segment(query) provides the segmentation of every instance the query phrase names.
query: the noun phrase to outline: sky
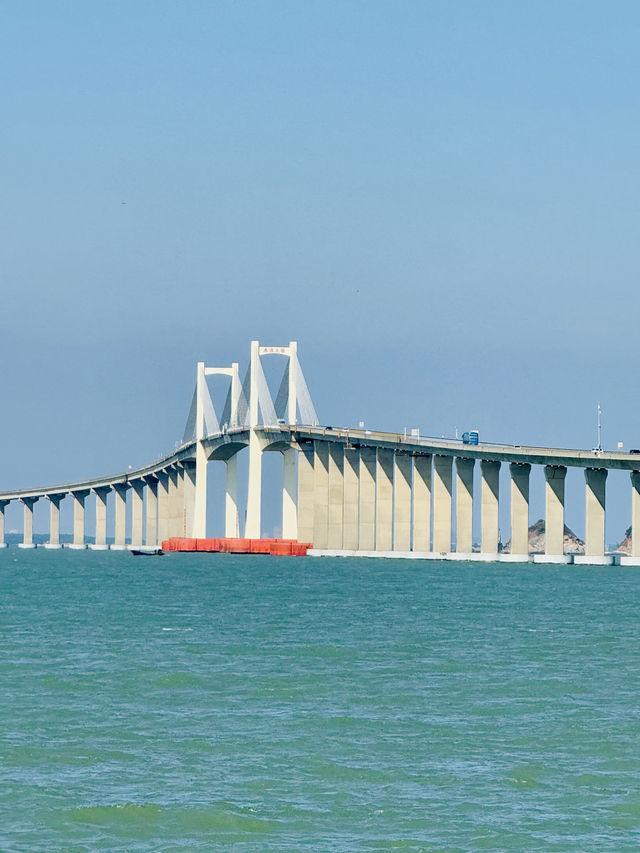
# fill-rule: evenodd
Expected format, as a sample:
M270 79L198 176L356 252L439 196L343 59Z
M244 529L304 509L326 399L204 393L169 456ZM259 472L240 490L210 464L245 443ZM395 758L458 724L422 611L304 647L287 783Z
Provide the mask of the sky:
M247 363L251 338L270 346L295 341L321 423L402 431L405 426L436 437L475 427L489 441L591 448L595 443L596 404L602 404L604 447L640 447L640 400L635 392L639 291L640 6L634 2L388 1L198 0L4 1L0 5L2 191L0 197L0 362L2 366L1 472L2 488L24 487L106 474L155 459L182 437L199 359L211 364ZM619 540L631 516L628 474L609 477L608 541ZM569 471L567 522L584 529L583 474Z

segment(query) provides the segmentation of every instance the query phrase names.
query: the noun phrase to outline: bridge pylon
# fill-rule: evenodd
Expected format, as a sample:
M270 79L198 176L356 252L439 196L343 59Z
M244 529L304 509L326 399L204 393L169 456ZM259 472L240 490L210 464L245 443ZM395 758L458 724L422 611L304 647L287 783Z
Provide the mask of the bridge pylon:
M207 498L207 469L208 457L204 440L210 435L221 431L207 384L207 376L216 375L230 376L231 381L228 397L229 405L224 411L228 409L229 421L221 426L224 429L237 426L240 394L239 367L237 361L228 367L206 367L204 362L198 362L197 366L196 387L194 395L195 407L195 420L194 425L196 446L194 500L191 530L191 536L195 538L206 538ZM237 536L239 527L237 491L237 464L235 455L226 461L225 536ZM187 431L191 420L191 413L187 423Z
M291 341L288 346L260 346L259 341L252 341L249 374L249 472L245 537L250 538L260 538L261 532L262 454L264 447L263 440L257 432L260 425L276 425L286 420L291 427L296 424L298 403L297 390L297 380L301 375L297 355L297 342ZM283 457L282 534L284 538L297 539L295 448L289 447L282 451ZM261 363L261 356L273 354L282 355L289 359L276 401L275 407L270 396ZM260 413L264 421L260 424Z
M249 366L241 386L237 362L228 367L207 367L203 361L197 364L196 385L183 438L183 445L195 442L195 469L187 503L190 511L185 510L185 532L195 538L204 538L206 534L207 496L207 465L210 452L210 438L243 429L248 434L249 468L246 517L244 535L249 538L260 538L261 529L262 455L265 449L279 450L283 457L282 531L284 538L296 539L297 534L297 485L296 464L297 450L289 438L270 447L263 428L296 426L299 412L303 424L317 425L318 420L297 355L297 342L291 340L287 346L261 346L259 341L252 341ZM238 506L237 449L224 458L226 466L225 536L238 537L240 533ZM262 365L262 357L271 355L285 356L286 364L274 404ZM230 387L220 418L213 403L206 378L217 373L231 377Z

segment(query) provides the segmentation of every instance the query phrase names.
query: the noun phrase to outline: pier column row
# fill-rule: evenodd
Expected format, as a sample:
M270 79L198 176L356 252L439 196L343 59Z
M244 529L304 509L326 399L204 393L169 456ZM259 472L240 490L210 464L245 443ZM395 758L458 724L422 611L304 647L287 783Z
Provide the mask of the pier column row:
M310 541L319 550L450 552L453 520L457 554L471 554L473 549L474 491L475 459L455 456L455 516L454 520L454 457L442 455L413 456L405 451L320 441L306 441L299 447L297 492L298 534L301 541ZM481 552L495 556L499 549L499 482L501 461L480 460L481 478L477 509L480 513ZM511 554L528 558L529 486L531 467L530 463L512 463L509 468L511 477ZM565 466L546 466L546 515L549 531L547 554L563 554ZM640 481L636 490L637 513L640 517ZM594 486L598 475L588 475Z
M412 456L401 448L354 447L333 442L309 441L302 444L297 455L297 490L295 486L295 450L284 450L283 536L297 528L297 538L322 549L439 552L450 552L452 519L455 524L456 552L471 553L474 507L474 459L455 457L455 520L453 516L453 456ZM113 491L114 521L114 547L126 548L127 493L131 492L131 545L154 545L171 536L185 536L193 523L195 500L195 467L186 462L144 478L95 488L95 548L107 547L107 498ZM605 517L607 468L585 468L585 558L602 558L605 551ZM546 465L545 470L545 556L563 557L566 466ZM511 554L528 558L529 491L530 463L510 463ZM480 460L481 549L486 554L497 554L500 462ZM85 547L85 504L89 489L41 495L49 500L49 547L60 547L60 503L69 495L73 504L73 547ZM227 504L225 533L238 535L236 455L227 460ZM640 557L640 471L631 471L632 558ZM39 496L19 498L23 505L23 547L33 547L33 508ZM5 544L5 510L9 500L0 501L0 547Z
M49 539L43 544L47 548L60 548L60 507L63 500L69 496L73 506L73 539L66 547L78 549L87 547L86 536L86 500L92 490L95 496L95 541L88 545L93 549L105 549L109 547L107 543L107 502L109 495L113 492L114 526L113 549L128 548L127 525L127 510L128 494L131 508L131 535L128 542L133 546L148 545L155 546L171 535L185 535L185 528L193 523L195 488L195 466L185 463L143 478L90 489L76 489L66 492L54 492L42 495L49 501ZM20 546L24 548L33 547L33 508L40 496L17 498L23 506L23 537ZM5 546L5 509L10 500L0 500L0 548ZM237 535L237 502L235 506L235 535Z
M501 461L480 459L480 493L474 501L475 459L437 454L414 456L405 451L320 441L306 441L299 447L297 501L299 539L313 543L319 550L402 551L445 553L451 552L452 522L455 527L456 553L471 554L473 547L473 524L475 511L480 511L481 551L484 555L497 555L500 547L499 514ZM545 556L551 561L566 562L564 551L566 465L542 465L545 481ZM510 483L510 554L529 560L530 487L531 462L509 463ZM603 558L605 551L605 500L607 468L586 468L585 473L586 494L585 515L585 556L580 562ZM640 470L631 473L632 499L632 536L631 557L640 558ZM454 458L455 462L455 504L454 499Z
M419 457L385 448L356 447L330 442L310 441L300 444L298 456L297 511L299 540L312 542L315 548L323 550L400 551L429 550L431 541L431 456Z

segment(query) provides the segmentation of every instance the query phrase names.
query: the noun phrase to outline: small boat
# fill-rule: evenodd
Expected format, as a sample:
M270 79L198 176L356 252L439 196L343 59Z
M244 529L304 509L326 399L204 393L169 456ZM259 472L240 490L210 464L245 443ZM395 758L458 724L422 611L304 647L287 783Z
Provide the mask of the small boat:
M130 549L130 553L135 556L160 556L164 555L164 551L160 547L156 546L138 546Z

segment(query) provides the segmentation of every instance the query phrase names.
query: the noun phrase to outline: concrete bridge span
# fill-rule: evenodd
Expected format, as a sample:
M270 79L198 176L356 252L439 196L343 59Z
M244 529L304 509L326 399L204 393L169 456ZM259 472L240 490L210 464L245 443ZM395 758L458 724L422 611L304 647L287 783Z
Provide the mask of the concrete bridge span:
M533 465L543 469L545 482L545 554L536 556L538 562L568 562L572 559L564 553L565 480L568 466L583 468L585 477L585 554L573 557L573 561L603 565L614 561L605 551L606 478L610 468L630 471L632 528L640 533L640 456L629 453L490 444L467 445L458 440L437 439L353 429L291 427L291 435L300 449L298 492L298 532L314 542L315 548L325 551L391 551L462 559L529 560L529 478ZM499 552L499 475L502 464L510 466L510 529L511 549L508 555ZM476 555L472 549L472 522L475 512L481 515L481 549ZM632 536L632 554L620 561L640 564L640 535ZM480 491L474 496L473 472L477 462L480 469Z
M206 537L207 469L210 462L225 463L225 536L261 536L262 459L265 452L281 453L283 466L282 536L314 543L314 553L331 553L521 561L529 560L529 485L532 468L538 466L545 474L545 553L533 558L540 562L568 562L572 558L563 553L566 469L583 468L585 479L585 552L573 561L605 565L613 560L605 551L606 482L608 470L629 470L632 525L632 553L620 561L640 565L640 455L619 452L490 444L467 445L459 440L319 426L293 342L285 347L262 347L254 340L247 374L241 384L237 363L220 369L198 364L194 398L181 445L175 451L145 466L108 476L49 486L0 492L0 546L4 545L4 513L9 502L23 503L23 547L33 547L33 507L39 499L49 501L49 548L60 548L60 503L67 498L73 505L73 541L69 547L86 548L85 509L88 497L95 513L95 538L89 548L122 548L156 544L172 536ZM273 355L284 357L287 364L274 402L262 369L261 359ZM240 452L249 454L245 525L241 532L237 462ZM219 417L207 386L207 375L229 376L229 392ZM509 500L511 553L500 553L498 517L500 504ZM480 516L481 546L477 554L472 547L472 521ZM508 465L510 480L509 496L500 494L500 469ZM107 497L112 495L112 536L107 534ZM474 469L480 471L480 488L474 492ZM131 533L126 539L128 513Z

